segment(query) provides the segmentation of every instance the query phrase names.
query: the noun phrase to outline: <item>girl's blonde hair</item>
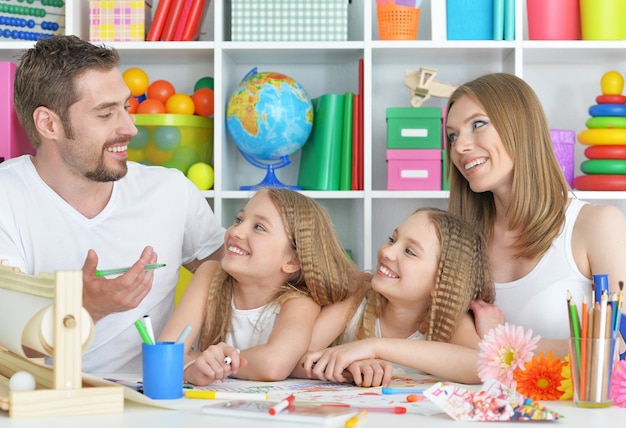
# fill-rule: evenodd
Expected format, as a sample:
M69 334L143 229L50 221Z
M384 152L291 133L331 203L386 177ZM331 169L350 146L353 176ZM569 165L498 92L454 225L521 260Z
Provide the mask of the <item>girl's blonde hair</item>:
M291 297L306 295L311 297L318 304L324 306L343 300L353 292L356 285L355 265L342 246L328 213L318 202L295 191L281 188L263 188L256 193L268 196L279 211L287 235L300 263L301 267L276 294L271 304L279 305ZM206 307L206 315L200 338L199 346L202 350L211 345L223 341L229 329L232 311L231 302L235 279L220 268L211 282Z
M412 215L426 213L435 228L441 249L433 297L427 313L423 316L418 329L429 340L444 342L449 342L461 316L468 312L470 303L474 300L479 299L492 304L495 299L495 291L489 267L489 261L484 240L474 227L456 215L436 208L425 207L417 210ZM375 336L375 323L386 303L386 299L371 288L363 292L366 302L364 311L357 329L356 340ZM357 305L362 301L358 298Z
M505 73L495 73L482 76L458 87L448 101L448 112L461 96L467 95L480 105L492 123L514 163L511 205L507 213L509 219L508 230L520 230L515 243L516 257L533 258L544 254L560 231L565 219L565 212L568 201L569 189L554 152L549 128L543 108L536 94L528 84L518 77ZM476 227L490 240L495 219L495 205L492 192L477 193L472 191L468 182L451 162L452 145L447 143L448 174L450 181L449 211L460 215Z

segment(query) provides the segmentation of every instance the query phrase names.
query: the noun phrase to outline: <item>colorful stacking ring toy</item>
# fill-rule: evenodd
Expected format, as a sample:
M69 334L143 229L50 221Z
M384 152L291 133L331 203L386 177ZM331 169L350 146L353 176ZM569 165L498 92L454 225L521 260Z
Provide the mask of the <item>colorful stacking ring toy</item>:
M621 191L626 190L626 175L582 175L574 178L574 188L579 190L610 191Z
M598 116L590 118L586 122L586 127L590 129L605 128L626 128L626 116Z
M581 162L581 171L586 174L626 174L626 160L598 159L589 159Z
M596 102L599 104L626 104L626 96L619 94L604 94L596 97Z
M588 159L613 159L626 160L626 146L622 145L604 146L606 145L593 145L586 148L584 152L584 156Z
M599 116L626 116L626 104L598 104L596 105L592 105L589 109L589 115L594 117Z
M622 145L626 144L626 129L622 128L614 128L612 129L588 129L581 131L578 135L578 141L583 144L588 145Z

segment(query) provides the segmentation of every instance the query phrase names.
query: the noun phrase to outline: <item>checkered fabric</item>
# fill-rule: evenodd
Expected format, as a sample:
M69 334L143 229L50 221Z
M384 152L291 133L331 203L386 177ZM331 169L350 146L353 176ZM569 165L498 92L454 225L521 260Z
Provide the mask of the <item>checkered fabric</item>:
M348 0L232 0L232 41L347 41Z
M144 0L119 0L117 1L89 0L90 20L90 31L89 36L91 42L100 41L145 41L146 17L146 12L150 10L147 8Z

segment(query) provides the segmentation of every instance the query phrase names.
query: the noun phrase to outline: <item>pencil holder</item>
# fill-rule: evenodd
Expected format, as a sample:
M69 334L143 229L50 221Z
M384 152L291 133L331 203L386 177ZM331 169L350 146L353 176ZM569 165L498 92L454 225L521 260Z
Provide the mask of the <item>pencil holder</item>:
M608 338L597 339L581 338L570 338L569 356L573 389L573 400L576 406L587 408L597 408L610 407L612 402L609 392L614 363L618 360L616 343L618 343L615 336Z
M377 4L377 16L379 35L380 40L417 40L420 15L420 8L394 5L390 0L386 0L388 4Z
M158 342L155 344L142 344L143 384L143 391L145 395L153 399L176 399L182 397L183 381L184 351L184 343L164 342Z

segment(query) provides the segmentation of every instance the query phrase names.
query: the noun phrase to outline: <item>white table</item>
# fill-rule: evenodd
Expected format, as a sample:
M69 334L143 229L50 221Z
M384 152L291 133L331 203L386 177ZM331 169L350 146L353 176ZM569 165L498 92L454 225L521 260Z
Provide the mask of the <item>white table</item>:
M183 410L172 410L149 407L126 401L123 413L91 416L76 416L52 418L15 419L9 418L6 412L0 412L0 427L5 428L120 428L124 427L133 428L165 428L180 427L197 428L204 427L219 428L223 427L234 428L266 427L285 428L295 425L291 423L262 421L240 418L226 418L210 416L201 413L200 407L206 403L201 400L189 400L194 402L195 407ZM554 426L561 426L586 428L620 426L626 418L626 408L612 407L604 409L584 409L575 407L572 402L544 402L546 406L565 416L562 420L548 423L541 423L541 427ZM476 428L477 422L457 422L444 414L432 416L410 415L395 415L370 413L364 421L358 424L357 428L371 428L437 427ZM515 422L503 423L489 422L489 427L510 426L533 428L537 427L536 422ZM303 427L315 425L302 424Z

